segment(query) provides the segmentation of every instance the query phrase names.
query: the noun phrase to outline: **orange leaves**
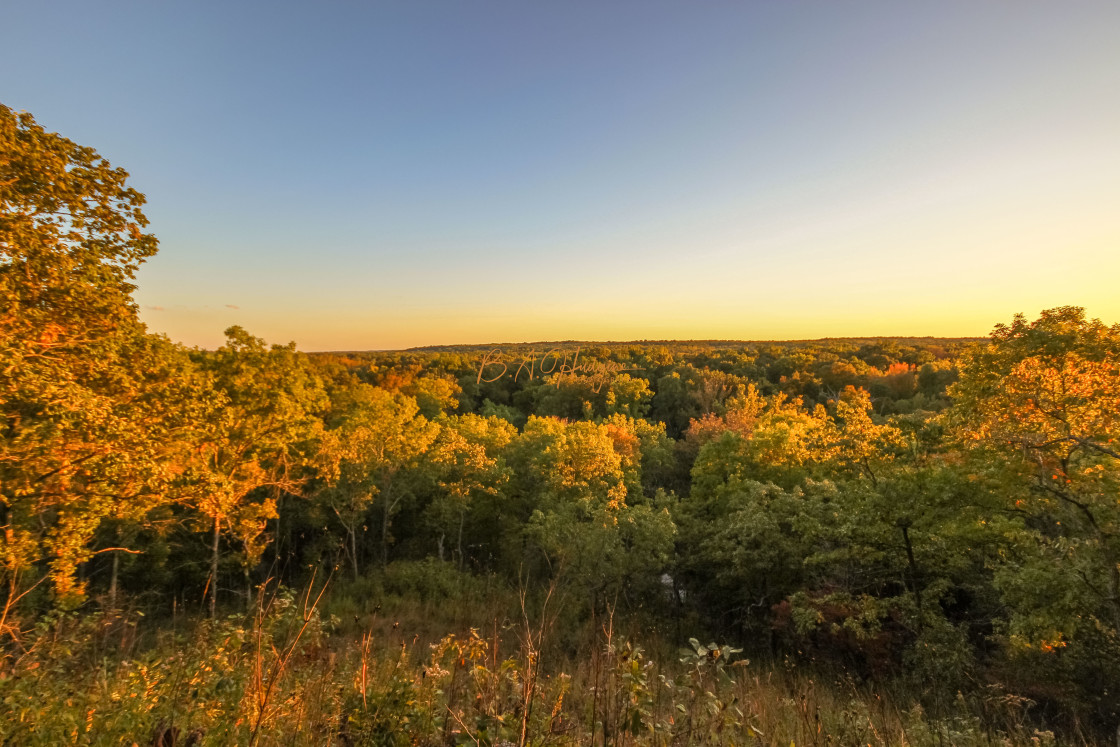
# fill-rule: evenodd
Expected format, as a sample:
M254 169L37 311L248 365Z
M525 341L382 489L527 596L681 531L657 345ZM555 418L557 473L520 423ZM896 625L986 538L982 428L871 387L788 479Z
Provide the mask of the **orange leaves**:
M639 458L640 440L635 433L613 422L604 423L607 434L613 442L615 451L628 463L633 463Z
M47 323L39 335L38 343L40 347L49 347L53 345L62 337L66 330L62 325L54 323Z
M1064 634L1058 631L1054 631L1047 637L1038 639L1034 644L1026 640L1020 639L1017 642L1024 648L1030 649L1035 648L1044 653L1053 653L1058 650L1066 647L1069 643L1065 639Z
M1120 327L1107 328L1097 320L1085 321L1082 309L1065 307L1046 311L1038 321L1028 324L1020 314L1010 326L998 325L989 344L975 350L963 361L961 381L951 389L961 435L971 440L983 439L1027 455L1047 470L1038 476L1068 484L1073 479L1103 479L1109 455L1096 446L1111 442L1120 430Z

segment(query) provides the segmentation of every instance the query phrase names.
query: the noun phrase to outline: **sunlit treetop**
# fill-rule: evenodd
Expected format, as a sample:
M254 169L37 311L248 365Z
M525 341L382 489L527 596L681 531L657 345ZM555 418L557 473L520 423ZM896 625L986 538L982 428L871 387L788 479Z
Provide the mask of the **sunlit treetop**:
M149 224L141 209L146 198L126 183L128 172L111 166L97 151L45 130L27 113L17 113L0 103L0 287L4 306L0 314L0 329L20 337L31 333L40 346L80 338L135 317L135 307L128 296L134 289L132 281L140 263L157 252L157 238L141 230Z
M1109 327L1098 320L1086 320L1081 307L1061 307L1044 311L1036 322L1028 322L1020 313L1010 325L997 325L988 344L979 347L962 362L961 381L950 390L959 407L957 412L967 414L972 436L1013 443L1026 447L1077 446L1099 455L1120 450L1113 441L1120 433L1120 325Z

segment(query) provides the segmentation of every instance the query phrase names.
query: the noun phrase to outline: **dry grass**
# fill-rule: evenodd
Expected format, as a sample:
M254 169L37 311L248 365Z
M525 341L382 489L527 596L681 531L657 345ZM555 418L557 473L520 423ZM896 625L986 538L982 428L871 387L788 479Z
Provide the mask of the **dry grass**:
M0 676L0 742L23 745L106 744L293 745L776 745L1040 745L1056 743L1051 735L1031 729L1022 717L1022 704L1007 703L1001 720L964 699L935 718L899 694L876 693L843 678L820 678L791 665L760 666L738 658L726 648L683 654L651 635L648 655L635 634L624 636L610 614L561 643L548 607L525 598L520 621L478 605L469 610L403 600L369 605L344 622L335 612L352 603L344 595L324 606L310 590L299 596L284 592L267 595L255 614L217 621L195 620L187 633L174 633L134 618L111 615L57 618L39 627L20 656L9 660Z

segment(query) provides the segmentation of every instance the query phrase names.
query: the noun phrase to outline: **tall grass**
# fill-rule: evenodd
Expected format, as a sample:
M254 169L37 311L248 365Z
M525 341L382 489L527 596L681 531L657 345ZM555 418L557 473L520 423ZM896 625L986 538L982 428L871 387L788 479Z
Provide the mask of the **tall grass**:
M56 615L42 622L5 661L0 676L0 743L20 745L503 745L918 745L1056 745L1054 735L1029 726L1021 702L996 694L984 702L961 697L952 709L932 715L900 693L876 692L844 676L826 677L786 661L760 666L729 647L692 641L683 651L651 634L645 642L612 614L585 623L581 639L563 635L553 627L563 600L495 590L482 583L464 586L441 606L436 600L381 594L379 599L361 595L361 587L294 593L278 588L259 594L256 611L213 621L199 618L175 631L134 614ZM1064 742L1091 743L1085 736L1069 735Z

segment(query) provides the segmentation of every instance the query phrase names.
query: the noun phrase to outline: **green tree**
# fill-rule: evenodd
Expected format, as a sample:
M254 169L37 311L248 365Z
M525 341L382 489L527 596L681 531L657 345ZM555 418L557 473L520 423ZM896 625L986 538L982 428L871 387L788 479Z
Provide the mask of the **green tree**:
M1081 307L1047 309L1033 323L1018 314L1009 325L997 325L988 343L977 346L962 362L959 382L949 389L955 403L948 415L977 479L989 483L1002 513L1021 515L1024 524L1018 532L1005 533L1000 561L995 567L995 584L1011 614L999 631L1005 654L1027 684L1047 680L1059 687L1066 705L1081 717L1114 727L1120 712L1115 693L1120 690L1116 664L1120 659L1120 455L1115 445L1120 434L1120 327L1086 319Z
M1040 522L1039 538L1061 558L1092 560L1092 568L1083 568L1083 588L1097 598L1114 629L1120 634L1120 505L1116 497L1120 490L1120 371L1120 325L1109 327L1096 320L1085 320L1083 308L1063 307L1045 311L1033 324L1018 314L1010 325L997 325L989 343L978 347L962 361L960 381L951 387L954 421L963 440L984 448L1030 490L1010 499Z
M626 373L621 373L614 377L607 388L605 399L605 409L607 415L618 414L625 415L635 419L641 419L647 416L653 394L646 379L639 377L633 377Z
M586 421L568 422L559 419L531 417L511 450L514 485L527 514L526 535L560 580L588 591L593 599L637 585L649 587L667 564L675 528L666 509L646 503L629 505L627 472L637 470L640 453L635 435L624 439L617 424L598 424ZM640 485L640 476L635 472L629 481Z

